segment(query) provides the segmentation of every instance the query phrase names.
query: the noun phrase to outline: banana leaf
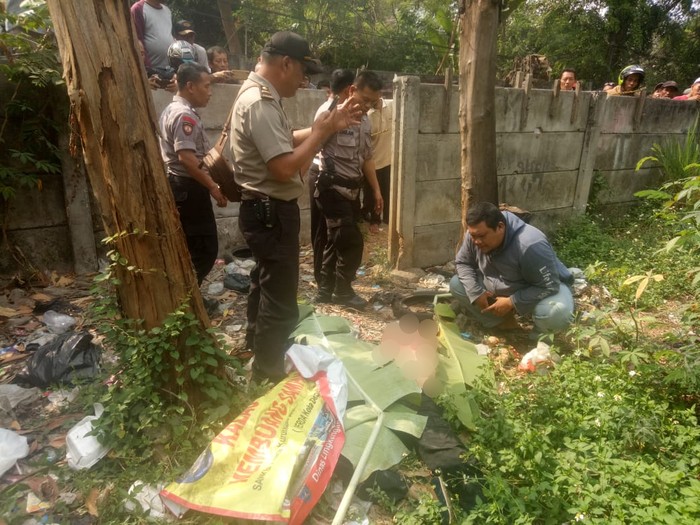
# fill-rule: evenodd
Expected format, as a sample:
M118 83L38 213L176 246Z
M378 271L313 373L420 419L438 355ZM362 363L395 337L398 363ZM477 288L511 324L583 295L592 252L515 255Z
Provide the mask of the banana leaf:
M301 320L292 336L296 342L323 346L343 361L347 374L356 381L360 388L356 388L353 381L349 381L349 404L357 404L347 410L344 422L346 438L342 453L356 468L371 435L380 413L384 412L381 429L360 479L365 480L372 472L389 468L399 463L409 450L394 432L410 434L417 438L421 437L428 418L419 415L404 402L419 405L421 390L414 381L407 379L393 362L380 366L376 364L372 356L375 345L357 339L352 333L352 326L342 318L318 316L311 314Z
M453 400L455 410L458 418L465 427L471 430L475 429L473 414L477 408L472 400L466 397L468 389L472 387L478 377L482 377L491 382L495 381L492 372L488 366L488 357L479 355L474 344L463 339L456 324L443 318L437 317L439 332L438 339L440 343L440 348L438 354L438 366L436 372L437 385L439 386L438 394L446 395Z

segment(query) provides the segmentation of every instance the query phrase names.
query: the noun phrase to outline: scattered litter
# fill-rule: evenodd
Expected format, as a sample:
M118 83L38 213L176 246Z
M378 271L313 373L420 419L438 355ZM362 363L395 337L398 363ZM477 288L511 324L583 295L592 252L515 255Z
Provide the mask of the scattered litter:
M13 354L19 352L19 350L17 346L13 345L0 349L0 357L5 355L8 354Z
M67 390L63 389L51 392L47 397L50 403L56 408L60 408L65 406L73 402L77 398L79 391L79 387L75 387L71 390Z
M435 273L429 273L420 279L419 283L421 287L443 291L448 291L449 289L448 280L442 275Z
M95 415L85 417L74 426L68 433L66 437L66 443L67 451L66 458L70 467L75 470L88 469L94 465L108 453L109 449L101 444L95 435L89 435L93 430L93 422L98 419L104 411L104 407L98 403L94 404Z
M235 333L241 331L243 327L243 324L238 323L240 324L237 324L229 325L225 327L225 331L228 333Z
M53 505L49 501L45 501L41 499L31 491L27 493L26 504L26 512L29 514L45 511L51 509Z
M379 284L375 284L370 288L377 290L381 289L381 286Z
M9 412L22 403L30 403L40 397L42 392L37 388L25 388L12 384L0 384L0 412Z
M244 259L236 257L233 257L233 261L225 266L224 270L227 275L235 274L239 274L249 276L251 271L256 264L256 262L252 259Z
M62 314L52 310L47 310L43 316L43 321L52 333L57 334L62 334L73 328L77 323L76 319L68 315Z
M26 457L29 452L29 448L26 437L20 435L8 429L0 428L0 477L14 466L17 460Z
M216 296L220 295L224 292L225 288L223 282L217 282L210 284L207 291L208 295L212 296Z
M520 370L535 371L537 365L546 361L550 361L552 357L551 354L550 347L547 343L540 341L535 348L531 350L523 356L521 361L518 367Z
M469 332L461 332L460 334L463 340L471 340L472 338L472 334ZM478 345L477 346L478 348Z
M223 283L224 287L227 289L242 293L248 293L250 286L251 281L249 276L241 274L234 273L225 275Z
M491 347L485 344L481 343L475 345L477 350L478 355L489 355L491 351Z
M164 487L163 483L156 485L145 484L141 481L135 481L128 490L129 499L123 502L125 509L130 512L134 512L137 508L136 504L138 503L141 509L149 518L158 519L172 519L172 517L167 511L160 497L159 493Z
M25 378L30 383L40 387L44 387L59 382L68 382L80 378L92 378L99 372L100 348L92 343L92 335L86 332L77 333L63 334L52 341L38 348L31 357L28 364L27 374ZM28 345L26 350L30 350L32 345Z

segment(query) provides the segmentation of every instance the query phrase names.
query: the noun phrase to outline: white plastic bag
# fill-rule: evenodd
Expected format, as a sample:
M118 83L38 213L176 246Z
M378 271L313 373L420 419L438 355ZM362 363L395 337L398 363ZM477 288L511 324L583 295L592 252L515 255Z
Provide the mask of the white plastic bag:
M98 403L94 403L95 416L87 416L70 429L66 437L66 445L67 449L66 458L69 466L75 470L88 469L94 465L109 452L109 449L100 443L95 436L89 435L93 429L93 422L99 418L104 411L104 407Z
M20 435L8 429L0 428L0 476L13 467L17 460L26 457L29 451L29 448L26 437Z

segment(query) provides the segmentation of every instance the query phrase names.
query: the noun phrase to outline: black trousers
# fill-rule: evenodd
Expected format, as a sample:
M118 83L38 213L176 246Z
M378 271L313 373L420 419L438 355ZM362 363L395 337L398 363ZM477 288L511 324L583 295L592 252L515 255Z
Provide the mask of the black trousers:
M251 283L247 307L248 332L247 339L255 355L253 369L254 375L275 381L284 377L284 355L289 346L289 336L298 323L297 295L299 270L299 241L300 215L297 202L271 199L273 206L272 227L268 228L259 217L256 209L260 201L246 200L241 202L239 217L239 227L257 262L251 273Z
M320 288L321 282L321 271L323 260L323 253L327 240L327 228L325 219L318 205L315 203L314 194L316 187L316 182L319 172L319 167L312 163L308 176L311 231L311 240L313 252L313 257L314 277L317 284Z
M218 251L218 242L215 219L210 197L209 191L195 180L190 178L170 175L169 182L173 193L181 224L186 237L189 252L199 286L213 267Z
M325 219L327 230L327 240L324 248L319 289L321 293L330 295L334 293L338 296L348 296L354 294L351 284L361 263L364 245L363 237L357 226L355 202L347 199L334 190L330 189L321 193L315 200Z
M381 216L374 211L375 202L373 190L365 178L363 186L362 209L362 217L369 220L371 224L379 224L382 222L388 225L389 219L390 183L391 169L390 165L376 170L377 179L384 204Z

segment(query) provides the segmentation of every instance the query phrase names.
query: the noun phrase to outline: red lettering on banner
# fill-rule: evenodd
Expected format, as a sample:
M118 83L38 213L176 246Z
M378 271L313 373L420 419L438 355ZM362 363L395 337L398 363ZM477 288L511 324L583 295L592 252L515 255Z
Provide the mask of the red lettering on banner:
M242 412L238 418L237 418L217 435L213 440L214 443L217 443L230 446L234 446L239 436L241 431L245 426L254 410L258 407L259 402L255 401L246 409Z

